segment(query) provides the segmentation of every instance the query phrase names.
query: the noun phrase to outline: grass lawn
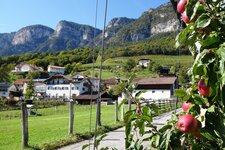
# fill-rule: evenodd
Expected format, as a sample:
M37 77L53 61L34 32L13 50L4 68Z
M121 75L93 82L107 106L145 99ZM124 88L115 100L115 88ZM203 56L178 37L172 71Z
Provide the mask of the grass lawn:
M34 145L40 146L44 144L44 143L48 143L68 137L67 132L68 134L69 116L69 106L59 106L55 112L55 107L50 108L40 109L37 111L43 116L33 116L29 117L28 121L29 131L29 146L36 146ZM21 149L21 131L21 118L19 117L20 111L17 110L13 111L8 111L0 112L1 119L0 122L0 150L16 150ZM74 131L76 133L84 133L88 131L90 127L89 125L90 119L90 106L88 105L86 106L75 106L75 110ZM102 106L102 124L106 125L115 124L114 117L115 110L113 104L108 106ZM92 131L94 130L95 120L96 106L93 106L92 117ZM10 118L4 118L5 114L13 114L14 118L8 119Z

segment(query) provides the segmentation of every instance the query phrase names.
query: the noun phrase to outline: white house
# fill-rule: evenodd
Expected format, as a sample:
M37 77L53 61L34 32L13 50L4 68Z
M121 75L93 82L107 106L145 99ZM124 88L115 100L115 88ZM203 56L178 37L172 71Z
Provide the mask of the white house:
M138 85L137 86L135 91L132 95L134 96L138 91L145 91L139 96L144 100L154 100L169 99L173 98L174 94L174 91L176 87L177 82L177 78L175 77L160 77L158 78L138 78L134 79L133 83ZM118 99L120 100L127 97L126 96L125 94L123 94L121 95L123 96Z
M8 83L0 83L0 97L5 97L5 98L9 97L9 90L10 84Z
M150 64L151 60L149 59L140 59L138 62L139 65L145 67L146 67Z
M21 63L22 64L18 64L15 66L15 70L12 70L12 73L23 73L33 71L43 71L43 68L35 66L36 65L33 65Z
M65 67L55 66L49 65L47 70L49 73L60 74L64 74L65 72Z
M47 84L38 82L34 84L34 91L37 96L44 97L46 96L46 85Z
M78 76L75 76L71 78L69 78L63 75L59 74L57 75L55 75L49 78L45 81L46 83L46 96L48 96L54 98L68 98L66 99L74 98L77 96L90 90L91 85L90 81L86 78L81 78L81 76L80 75L77 79L76 77Z

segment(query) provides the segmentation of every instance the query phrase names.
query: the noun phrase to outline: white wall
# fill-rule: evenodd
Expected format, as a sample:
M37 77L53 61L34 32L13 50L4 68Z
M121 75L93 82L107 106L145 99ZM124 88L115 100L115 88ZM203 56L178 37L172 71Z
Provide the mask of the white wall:
M139 65L146 67L147 67L150 62L150 60L140 60L139 63Z
M40 85L36 85L34 88L36 93L46 93L46 85L44 84Z
M83 85L84 82L80 82L82 83L77 83L71 84L71 87L70 84L63 84L51 85L47 85L46 90L46 95L52 97L61 97L70 98L70 93L71 91L71 96L75 94L77 96L88 91L88 88L84 86Z
M28 72L32 70L34 70L28 65L23 65L21 68L21 72Z
M48 72L59 73L64 74L65 70L64 68L59 68L55 67L57 68L50 66L48 68Z
M146 100L150 99L154 100L167 99L171 98L171 91L168 89L154 89L152 90L145 90L145 92L140 95L140 98L146 99ZM125 94L122 94L122 96L118 98L119 102L125 98L127 98ZM131 95L135 96L135 92L136 93L140 91L143 91L141 90L137 90Z
M145 90L147 91L143 93L139 96L142 97L145 99L152 99L156 100L161 99L167 99L171 98L171 91L168 89L155 89L151 90ZM141 90L139 90L134 91L137 92Z

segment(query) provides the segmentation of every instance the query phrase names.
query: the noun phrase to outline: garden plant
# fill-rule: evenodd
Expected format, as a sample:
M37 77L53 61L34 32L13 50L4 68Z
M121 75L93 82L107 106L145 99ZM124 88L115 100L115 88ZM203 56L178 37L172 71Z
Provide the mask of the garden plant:
M177 2L177 12L181 14L181 18L184 24L183 28L177 37L176 42L177 49L184 46L188 47L195 60L192 67L189 69L188 74L191 80L188 87L189 88L176 90L175 94L184 101L183 106L183 111L177 114L173 114L170 120L162 128L158 129L152 123L152 113L154 110L151 105L146 105L138 102L137 111L133 110L128 111L125 115L126 131L126 149L172 149L190 149L194 150L207 149L225 149L225 133L224 116L225 94L225 6L223 0L181 0ZM148 147L144 146L147 142Z

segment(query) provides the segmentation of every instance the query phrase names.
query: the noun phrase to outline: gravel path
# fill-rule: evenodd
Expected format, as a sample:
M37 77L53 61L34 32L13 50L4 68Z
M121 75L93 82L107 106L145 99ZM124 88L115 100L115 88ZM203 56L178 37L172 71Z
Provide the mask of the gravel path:
M116 148L119 150L125 150L125 127L123 127L118 129L107 133L107 136L104 138L103 139L100 144L99 149L103 147ZM171 114L175 111L171 111L171 112L163 114L153 118L153 124L157 126L157 128L159 128L163 126L167 121L169 118L170 120ZM87 140L74 144L64 147L63 147L57 150L82 150L82 146L89 143L89 140ZM85 148L88 150L88 149L92 150L93 148L91 145L90 148ZM178 109L177 112L180 112L181 110L182 109ZM91 142L93 142L92 140Z

